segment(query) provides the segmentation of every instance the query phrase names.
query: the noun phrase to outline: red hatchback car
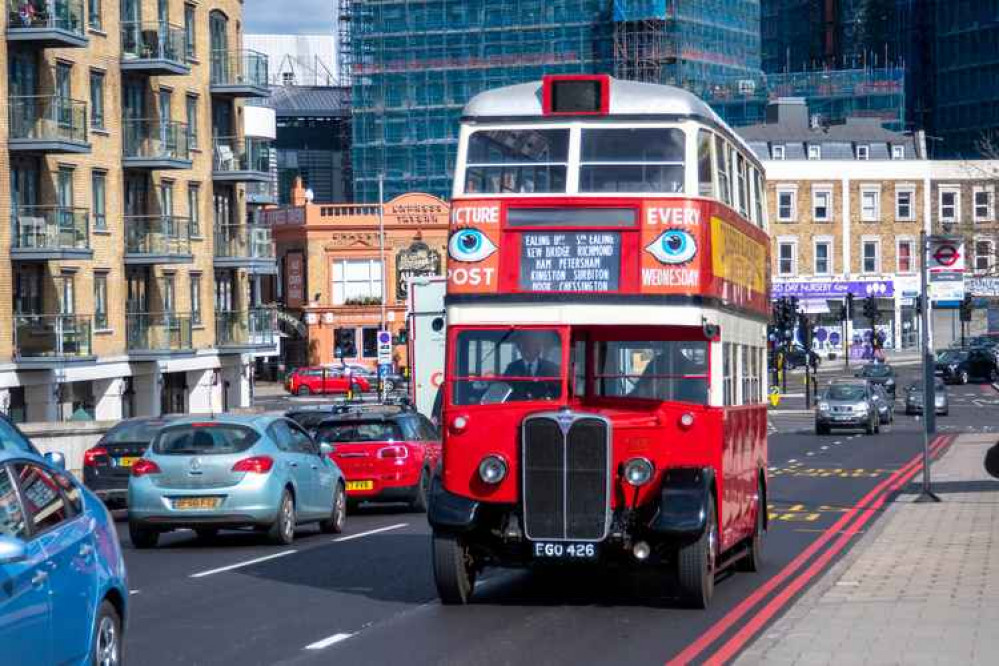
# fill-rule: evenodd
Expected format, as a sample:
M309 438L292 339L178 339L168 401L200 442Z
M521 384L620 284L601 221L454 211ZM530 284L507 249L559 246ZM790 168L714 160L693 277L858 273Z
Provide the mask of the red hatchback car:
M345 475L348 503L355 506L363 501L380 502L406 502L414 511L426 511L430 481L440 459L441 451L440 435L429 419L413 411L402 410L391 412L363 412L332 416L324 421L315 429L316 442L330 444L334 448L330 455Z
M302 395L336 393L347 393L351 388L355 393L370 391L370 382L363 376L351 375L338 368L333 368L316 366L297 368L285 378L285 387L288 392L295 395Z

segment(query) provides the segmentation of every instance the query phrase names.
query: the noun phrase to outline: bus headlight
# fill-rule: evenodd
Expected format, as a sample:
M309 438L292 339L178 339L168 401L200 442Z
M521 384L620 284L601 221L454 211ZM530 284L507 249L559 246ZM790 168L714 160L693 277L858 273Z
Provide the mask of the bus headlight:
M639 487L648 483L652 478L654 471L653 464L648 460L644 458L634 458L627 461L623 468L623 475L626 482L633 486Z
M478 468L478 473L481 480L486 484L495 485L499 483L506 477L508 469L505 461L501 457L494 455L489 455L482 459Z

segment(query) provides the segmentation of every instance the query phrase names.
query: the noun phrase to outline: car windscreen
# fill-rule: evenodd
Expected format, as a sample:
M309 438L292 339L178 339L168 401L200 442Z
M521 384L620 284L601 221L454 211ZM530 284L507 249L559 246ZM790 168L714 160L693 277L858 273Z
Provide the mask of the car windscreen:
M880 365L871 365L869 366L865 366L862 373L864 377L877 378L890 377L892 372L890 366Z
M396 423L388 421L354 421L321 425L317 430L316 438L319 443L353 443L403 441L402 431Z
M163 455L222 455L242 452L250 448L259 438L259 434L250 428L235 424L195 423L168 427L161 431L154 441L153 452Z
M859 401L865 399L865 391L864 387L855 385L833 385L828 388L825 395L826 399L837 401Z
M152 421L124 422L111 429L103 438L105 443L141 442L146 443L150 442L162 428L169 424L169 421L158 420Z
M331 414L329 411L316 410L311 412L292 412L285 415L294 421L303 428L310 430L318 425L324 420L329 418Z
M937 357L937 362L948 363L959 363L967 358L967 352L952 350L940 352Z
M0 452L5 451L12 451L38 453L33 446L17 429L4 419L0 419Z

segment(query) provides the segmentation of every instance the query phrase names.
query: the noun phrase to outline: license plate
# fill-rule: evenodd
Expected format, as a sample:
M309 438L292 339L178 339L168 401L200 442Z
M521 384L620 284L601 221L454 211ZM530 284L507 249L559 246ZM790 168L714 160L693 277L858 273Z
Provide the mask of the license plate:
M117 466L127 468L131 467L138 458L139 457L133 456L129 457L121 457L117 459Z
M536 559L559 560L596 560L598 555L597 543L552 542L533 542L533 555Z
M195 510L214 509L220 504L220 498L216 497L186 497L184 498L177 498L173 500L173 505L175 509L182 510Z
M371 480L365 480L361 481L348 481L346 484L346 491L362 491L373 490L374 486L374 482Z

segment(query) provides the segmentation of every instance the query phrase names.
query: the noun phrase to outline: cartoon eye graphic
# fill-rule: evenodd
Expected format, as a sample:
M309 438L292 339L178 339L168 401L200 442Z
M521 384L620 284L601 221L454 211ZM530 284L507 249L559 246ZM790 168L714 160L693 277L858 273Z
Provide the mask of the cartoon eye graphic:
M693 259L697 252L697 245L695 239L689 232L677 229L672 229L664 232L645 248L662 264L683 264Z
M448 244L449 256L456 261L467 262L479 262L492 255L497 249L494 243L480 230L472 228L466 228L456 231L451 237Z

